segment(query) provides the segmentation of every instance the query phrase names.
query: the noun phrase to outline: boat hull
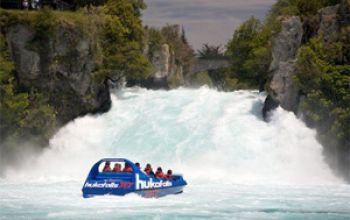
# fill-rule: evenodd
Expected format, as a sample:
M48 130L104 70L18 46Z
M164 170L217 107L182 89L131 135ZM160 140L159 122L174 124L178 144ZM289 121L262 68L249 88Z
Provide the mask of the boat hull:
M123 196L130 193L135 193L146 198L157 198L173 194L178 194L182 192L187 183L183 178L182 175L173 175L171 179L161 179L148 176L143 172L133 163L125 159L117 159L108 158L106 159L102 159L93 166L86 180L82 189L84 199L96 196L108 195ZM105 172L98 170L101 164L107 161L117 163L124 163L132 167L133 172Z
M83 197L85 198L89 198L97 196L109 195L116 196L125 196L125 195L134 193L142 197L147 198L158 198L163 197L169 195L175 194L179 194L183 192L184 186L177 186L175 187L160 188L154 189L150 189L134 191L128 191L130 192L123 191L125 192L119 191L113 191L108 193L102 192L95 192L90 194L88 193L83 193Z

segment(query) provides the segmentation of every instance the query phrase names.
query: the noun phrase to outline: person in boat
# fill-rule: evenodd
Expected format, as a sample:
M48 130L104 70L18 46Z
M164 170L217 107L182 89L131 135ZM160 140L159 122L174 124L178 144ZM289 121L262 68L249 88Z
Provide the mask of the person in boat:
M161 167L158 167L156 172L155 175L157 178L165 179L166 177L166 176L163 172Z
M145 173L149 176L154 176L154 173L152 168L150 164L147 164L144 170Z
M141 171L141 167L139 162L136 162L135 164Z
M165 174L167 180L171 180L173 177L172 170L169 169L167 172L166 176Z
M124 172L132 173L133 171L132 167L128 164L126 163L124 168L123 171Z
M115 164L113 170L113 172L122 172L121 165L122 164L116 163Z
M106 161L105 166L104 164L103 172L111 172L112 170L110 166L110 161Z

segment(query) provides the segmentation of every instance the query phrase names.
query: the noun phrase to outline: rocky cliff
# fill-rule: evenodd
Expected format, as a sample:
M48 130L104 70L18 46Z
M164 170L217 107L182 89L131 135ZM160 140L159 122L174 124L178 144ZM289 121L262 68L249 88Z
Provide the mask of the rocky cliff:
M108 85L99 83L94 78L94 72L97 66L101 64L99 46L94 33L89 33L78 25L73 22L66 22L58 23L55 28L46 32L50 36L41 35L32 24L15 22L2 27L2 31L6 38L9 52L11 57L15 64L15 75L20 88L27 91L33 90L45 93L49 99L48 103L56 109L59 124L64 124L77 117L88 113L101 112L107 111L110 107L111 103Z
M340 23L338 22L340 7L340 5L334 5L336 6L331 6L324 8L319 11L319 20L320 24L318 29L317 31L317 35L322 37L325 42L328 42L336 40L340 31Z
M207 71L220 69L221 68L225 68L229 66L229 62L227 60L213 59L193 59L190 66L186 68L182 65L176 63L176 55L174 51L170 49L169 44L163 44L160 50L154 51L149 59L153 66L153 70L150 78L141 84L146 87L156 89L160 88L164 88L168 89L180 86L195 86L196 82L192 79L196 78L196 75Z
M271 81L267 86L268 95L263 110L264 117L268 120L268 112L278 106L293 112L304 119L307 124L318 131L318 139L323 144L325 154L330 165L338 170L340 174L350 181L350 149L348 123L349 117L347 96L348 92L349 62L349 44L350 22L348 18L349 6L343 4L330 6L319 10L317 15L312 15L312 20L317 22L313 24L314 30L310 31L305 23L311 18L304 15L303 20L296 16L283 18L280 32L274 35L272 39L272 52L273 60L270 67L271 75Z
M296 55L302 41L303 31L302 23L299 17L293 16L295 17L285 18L281 21L281 31L272 38L272 62L270 66L270 70L272 73L272 79L268 89L270 97L264 108L264 116L270 110L277 105L269 102L273 100L284 108L291 111L296 111L299 99L298 90L293 80L293 78L296 73L297 68L296 59Z
M264 106L264 115L276 105L276 103L286 110L292 111L298 114L299 110L299 101L304 98L300 94L295 82L294 77L297 72L297 61L296 56L302 44L303 32L303 24L298 16L283 18L281 25L281 31L273 36L272 43L272 54L273 60L270 67L272 78L271 82L268 87L270 101ZM318 16L319 24L316 33L311 34L311 37L320 36L326 42L328 42L336 39L340 30L340 25L338 21L340 6L336 5L321 9ZM275 102L273 105L271 101Z
M147 80L141 82L141 85L147 88L158 89L162 89L160 88L167 89L184 84L184 77L183 66L175 62L176 56L174 50L172 50L168 44L164 43L159 50L152 51L152 56L148 56L148 58L153 67L152 72L150 76ZM148 52L148 48L146 47L145 54L147 57Z

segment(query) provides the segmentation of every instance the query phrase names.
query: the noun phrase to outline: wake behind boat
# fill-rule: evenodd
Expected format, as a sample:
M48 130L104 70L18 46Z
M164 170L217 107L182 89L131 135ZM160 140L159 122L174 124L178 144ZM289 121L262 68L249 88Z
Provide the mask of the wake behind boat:
M103 195L110 195L123 196L129 193L135 193L143 197L149 198L154 197L161 197L172 194L182 193L184 187L188 183L183 179L182 175L171 175L170 177L158 178L153 175L148 175L144 172L134 163L126 159L120 158L105 158L94 164L85 182L82 190L84 198ZM106 166L109 166L113 164L115 168L112 170L106 169ZM125 167L123 171L118 166L123 166Z

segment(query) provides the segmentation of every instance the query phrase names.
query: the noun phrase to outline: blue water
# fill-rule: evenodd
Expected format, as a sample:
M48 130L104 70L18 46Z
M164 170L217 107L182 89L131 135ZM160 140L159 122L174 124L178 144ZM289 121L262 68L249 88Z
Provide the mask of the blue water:
M168 91L151 91L135 88L113 92L113 106L110 112L100 116L87 116L76 120L60 130L50 142L50 148L37 158L23 162L24 167L8 171L6 178L0 180L0 219L350 219L350 186L334 175L323 160L322 148L315 138L315 131L308 128L291 113L278 109L273 114L271 123L262 122L260 113L265 95L252 91L242 91L231 93L223 93L205 88L195 90L183 89ZM150 162L155 167L161 165L165 169L172 168L175 172L182 173L189 184L183 194L156 199L145 199L132 194L122 198L108 196L83 200L81 194L81 188L90 167L102 157L125 157L143 164Z

